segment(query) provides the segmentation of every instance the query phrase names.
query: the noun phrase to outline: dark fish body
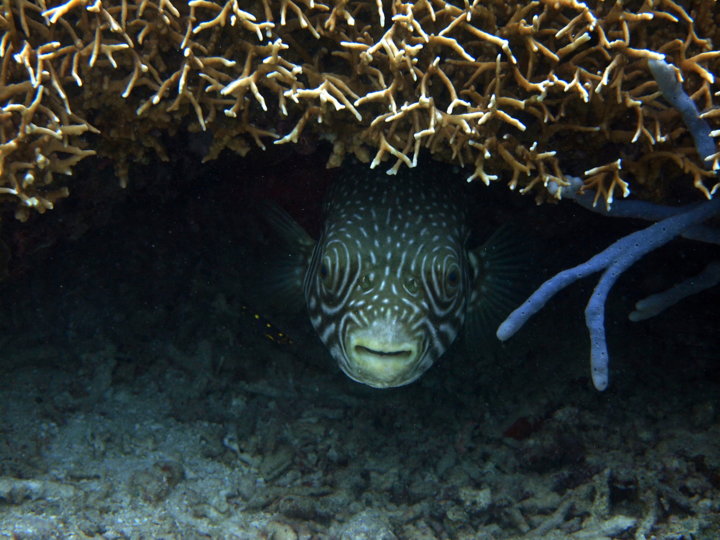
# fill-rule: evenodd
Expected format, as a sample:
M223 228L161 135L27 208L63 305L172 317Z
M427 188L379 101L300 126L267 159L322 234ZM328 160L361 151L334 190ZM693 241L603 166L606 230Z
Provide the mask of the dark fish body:
M457 337L469 313L486 309L490 299L500 306L503 287L493 292L492 279L493 261L498 262L492 243L473 251L468 250L469 229L461 188L449 178L425 178L412 169L393 176L355 166L345 172L331 188L324 205L324 226L316 243L279 208L272 212L271 220L289 243L294 244L303 256L293 259L297 264L286 264L278 282L282 282L284 290L302 291L311 323L341 369L353 380L378 388L402 386L415 381L444 353Z

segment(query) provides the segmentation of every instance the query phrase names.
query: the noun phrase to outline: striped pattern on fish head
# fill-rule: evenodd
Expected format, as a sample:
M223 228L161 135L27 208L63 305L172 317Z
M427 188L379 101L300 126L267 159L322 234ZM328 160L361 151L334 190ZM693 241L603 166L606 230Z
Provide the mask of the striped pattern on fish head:
M464 209L440 183L415 180L409 175L388 178L380 173L354 175L348 175L335 186L326 204L326 219L322 235L315 248L304 282L305 297L311 321L318 334L344 372L354 380L378 388L396 387L411 383L426 371L446 350L456 337L464 322L469 285L470 272L465 246L467 235Z

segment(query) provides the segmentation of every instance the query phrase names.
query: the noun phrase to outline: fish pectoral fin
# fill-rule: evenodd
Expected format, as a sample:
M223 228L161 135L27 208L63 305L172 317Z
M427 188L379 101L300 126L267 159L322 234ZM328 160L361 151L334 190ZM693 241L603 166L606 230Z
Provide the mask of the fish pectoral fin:
M278 241L271 244L256 262L255 276L249 296L256 302L272 312L296 313L302 311L305 306L303 290L303 280L315 243L308 233L281 207L270 201L264 201L260 203L259 211L262 218L276 234Z
M532 251L530 243L523 232L511 225L504 225L497 230L484 244L469 253L470 265L472 269L471 291L465 327L465 339L469 347L476 349L484 343L495 340L494 336L497 327L504 318L523 301L532 288L530 274Z
M293 250L299 250L303 252L312 253L315 242L309 234L282 208L277 204L269 200L265 200L260 203L260 214L265 222L275 231L282 242Z

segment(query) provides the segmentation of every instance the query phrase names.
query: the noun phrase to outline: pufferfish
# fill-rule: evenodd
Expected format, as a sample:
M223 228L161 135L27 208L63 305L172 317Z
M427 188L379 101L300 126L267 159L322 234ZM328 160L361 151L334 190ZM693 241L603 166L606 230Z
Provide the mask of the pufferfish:
M347 167L330 189L323 205L324 219L320 238L316 241L282 209L270 204L265 210L265 218L282 237L290 252L269 272L275 293L287 305L301 303L305 305L311 324L343 372L353 380L377 388L399 387L414 382L447 351L465 325L482 326L513 308L515 286L514 279L519 269L517 245L502 228L483 245L474 249L469 248L470 230L462 186L448 178L435 178L408 169L391 176L356 165Z

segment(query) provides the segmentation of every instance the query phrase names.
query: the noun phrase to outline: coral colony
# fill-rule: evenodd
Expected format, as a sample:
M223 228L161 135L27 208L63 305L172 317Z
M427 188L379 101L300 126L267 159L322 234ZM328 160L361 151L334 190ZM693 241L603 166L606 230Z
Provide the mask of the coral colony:
M468 179L508 181L510 186L545 199L549 181L566 186L568 173L581 177L585 188L607 203L630 186L638 197L662 199L659 169L681 184L689 177L706 197L714 187L718 155L698 157L684 121L684 109L669 109L647 60L663 60L679 69L685 91L703 112L702 120L717 127L718 110L713 108L719 89L714 76L720 66L720 31L714 21L715 2L655 0L627 3L571 0L494 2L261 0L253 1L66 1L19 0L0 7L0 105L1 109L0 184L4 198L17 201L21 220L32 210L44 211L72 188L72 179L64 179L78 162L94 154L113 162L120 181L129 182L129 162L168 158L161 135L184 129L209 132L214 139L205 159L214 159L225 147L244 155L253 147L296 142L302 134L330 141L334 148L329 165L338 165L347 153L393 172L402 166L413 167L422 149L439 159L469 168Z
M717 212L716 199L692 208L653 210L644 201L668 202L671 187L693 186L708 200L717 189L720 154L713 138L720 133L716 74L720 73L720 30L716 22L717 3L703 0L615 2L567 0L480 2L346 0L168 1L17 0L0 7L0 197L13 206L18 220L53 208L57 199L72 195L72 170L82 160L94 155L111 162L121 183L131 182L130 163L167 159L167 138L179 131L206 132L213 138L205 159L215 159L224 148L244 155L254 147L295 142L307 136L333 144L328 166L338 166L348 154L390 173L417 165L420 152L465 168L468 181L502 182L541 201L569 197L610 214L622 215L624 205L612 201L633 191L632 211L659 222L621 240L586 263L553 277L499 328L498 336L506 339L557 290L588 273L604 270L585 313L592 343L593 380L598 390L607 387L607 354L603 326L604 300L617 277L642 255L681 234L717 238L717 232L701 223ZM691 289L680 286L670 295L676 300ZM712 267L704 282L717 281Z

